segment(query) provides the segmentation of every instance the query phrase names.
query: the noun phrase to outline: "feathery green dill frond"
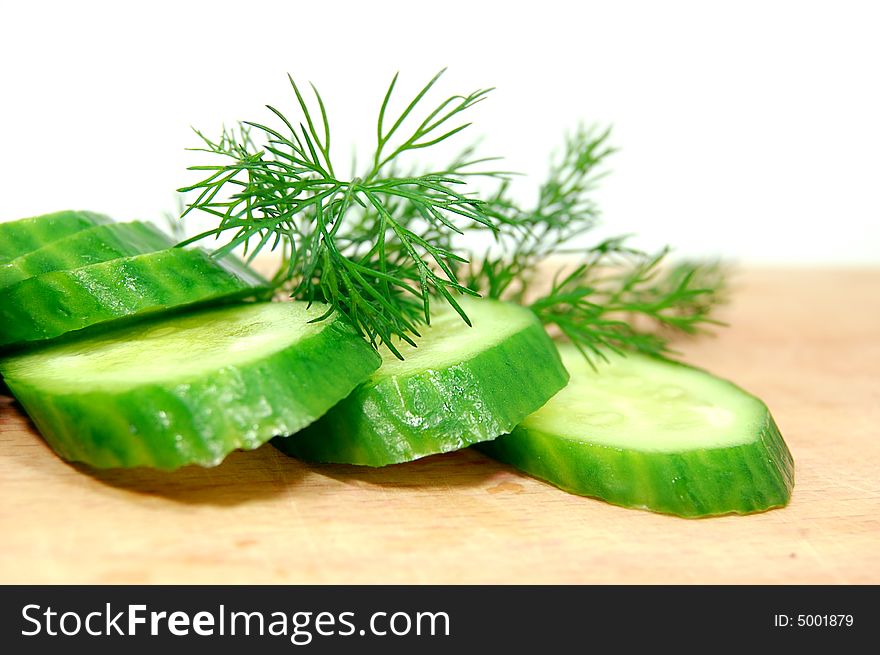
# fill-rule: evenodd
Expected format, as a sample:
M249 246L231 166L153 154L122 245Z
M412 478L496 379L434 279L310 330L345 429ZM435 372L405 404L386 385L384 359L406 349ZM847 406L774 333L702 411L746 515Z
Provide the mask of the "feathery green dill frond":
M483 212L483 202L465 192L465 169L487 159L460 161L450 170L398 175L401 156L445 142L471 125L460 121L461 114L483 100L491 89L448 97L417 118L421 106L444 71L439 72L395 115L390 109L398 76L393 77L379 109L376 146L368 172L352 179L341 179L334 173L329 119L324 102L314 85L312 89L317 110L311 108L293 78L289 78L301 118L297 124L274 107L267 107L280 124L275 127L245 120L235 129L225 129L216 142L197 132L204 145L196 150L223 158L223 163L191 167L207 177L179 191L197 194L184 213L200 210L218 218L218 227L193 238L190 242L228 232L233 236L218 251L219 255L242 245L251 259L267 247L282 250L284 264L275 277L277 284L289 286L293 298L324 301L348 317L353 325L374 343L381 342L393 349L395 337L411 341L421 323L429 323L433 298L448 303L467 321L456 296L477 294L459 281L455 272L465 260L451 249L448 235L462 232L462 226L472 222L494 230L494 220Z
M602 356L603 348L618 351L629 349L654 354L670 354L668 330L692 334L717 321L710 317L713 310L724 298L724 274L717 264L688 263L666 266L668 248L652 255L628 246L626 236L611 238L591 246L576 248L571 243L597 226L599 210L592 196L598 181L606 174L605 162L616 151L608 143L610 130L598 131L580 128L566 138L561 157L552 163L547 180L541 185L535 207L524 210L509 198L509 181L502 182L496 194L488 199L483 211L496 219L498 247L469 264L465 278L467 286L490 297L501 298L529 306L547 327L571 341L589 359ZM539 286L556 268L550 289L542 291Z
M406 156L446 142L470 126L460 115L486 98L489 88L427 104L427 98L444 71L440 71L396 113L391 109L399 76L394 76L379 106L375 148L363 175L344 180L336 174L331 149L331 130L325 103L314 85L310 102L289 76L299 118L295 121L269 105L275 126L245 120L213 140L198 132L204 152L222 161L190 168L205 175L202 180L179 191L196 195L182 214L197 210L216 217L218 226L187 241L229 234L218 255L241 246L251 259L266 248L281 251L283 262L273 280L297 299L324 301L341 313L375 345L383 343L396 353L395 340L414 341L421 324L430 322L433 302L448 303L468 322L456 298L462 294L501 298L529 306L549 329L571 340L590 361L607 349L669 354L668 331L695 333L716 322L710 314L724 297L724 273L717 265L686 263L667 265L668 249L652 255L628 246L626 237L611 238L590 246L575 246L600 220L594 192L615 149L609 144L610 130L579 128L568 135L531 207L520 204L511 196L512 174L492 168L496 159L478 156L476 145L467 146L445 168L427 168L406 161ZM490 231L494 243L483 253L468 253L459 237L474 230ZM473 177L496 181L496 191L480 197L466 182ZM550 290L546 290L546 276L557 268Z

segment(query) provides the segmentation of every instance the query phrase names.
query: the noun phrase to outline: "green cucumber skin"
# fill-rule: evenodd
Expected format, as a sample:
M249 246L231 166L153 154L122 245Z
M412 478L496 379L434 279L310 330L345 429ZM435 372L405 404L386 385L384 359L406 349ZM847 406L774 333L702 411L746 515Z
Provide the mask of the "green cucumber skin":
M210 375L166 384L152 383L121 392L99 391L63 394L50 393L19 379L7 378L8 385L48 443L62 458L100 468L148 466L169 471L190 464L208 467L217 465L234 449L255 449L277 434L292 434L314 421L378 368L382 358L341 319L326 319L334 322L316 335L258 361L242 365L220 367Z
M4 264L22 255L37 249L47 244L93 226L111 223L111 218L94 212L66 210L45 215L8 222L0 224L0 264Z
M123 257L147 253L170 248L174 245L173 240L151 225L140 222L103 224L79 231L23 255L0 266L0 289L25 279L53 271L74 269Z
M73 332L123 319L131 319L192 305L231 301L267 293L270 284L232 258L215 259L202 249L187 250L175 248L137 256L117 259L67 271L57 271L26 279L0 290L0 347L9 347L52 339Z
M314 424L294 437L273 440L273 444L287 454L310 461L354 464L379 467L455 450L495 438L509 431L525 417L540 407L567 383L568 375L552 341L536 318L533 324L469 360L445 369L429 371L405 377L393 377L361 386ZM534 362L544 362L537 368Z
M692 450L676 453L642 452L601 445L580 443L520 427L508 435L477 447L482 452L571 493L598 498L617 505L693 518L730 514L747 514L784 506L788 503L794 483L794 464L792 456L768 410L758 439L750 443L726 448Z

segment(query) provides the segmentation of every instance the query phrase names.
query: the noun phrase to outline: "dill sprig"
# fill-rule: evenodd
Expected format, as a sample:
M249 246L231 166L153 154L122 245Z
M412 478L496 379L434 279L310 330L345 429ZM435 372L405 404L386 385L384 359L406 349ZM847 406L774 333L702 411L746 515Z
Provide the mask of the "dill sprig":
M609 143L610 131L580 128L568 135L532 206L523 206L510 195L512 179L506 172L483 168L495 158L478 157L472 144L443 169L404 168L404 156L445 142L470 126L459 115L487 97L490 88L448 97L423 113L421 107L443 72L439 72L396 115L390 109L398 76L394 76L379 107L375 147L364 175L343 179L336 174L331 153L331 133L324 101L312 84L313 108L289 76L300 117L296 123L269 105L277 125L243 121L213 140L196 131L203 144L198 150L223 159L221 163L191 167L206 177L179 191L197 195L182 214L202 210L218 219L218 226L185 242L230 232L232 238L216 252L221 255L241 246L252 259L266 247L282 251L282 262L274 281L297 299L324 301L343 314L374 346L383 343L400 356L394 344L397 338L414 344L421 323L430 323L433 300L449 303L468 324L469 320L455 298L460 294L506 299L529 307L553 333L571 340L590 362L608 350L635 350L658 355L670 354L669 331L696 333L717 322L710 314L724 295L724 273L717 265L696 263L667 264L668 248L652 255L631 247L625 235L576 249L573 245L598 224L599 212L593 193L606 171L606 159L616 151ZM468 253L458 240L464 231L490 230L495 242L485 253ZM464 182L475 176L498 181L495 191L480 199ZM556 272L547 290L547 274Z
M674 353L669 344L669 331L696 334L710 325L722 325L710 315L715 306L723 300L723 272L716 263L683 262L662 268L669 251L665 249L653 255L627 248L618 249L622 242L611 240L588 249L586 259L570 271L558 270L550 290L528 304L545 325L554 327L577 347L589 361L592 357L605 358L603 350L634 350L654 355L669 355ZM624 262L617 261L622 254Z
M475 260L477 264L471 265L467 276L468 286L479 289L489 297L506 299L522 303L536 277L542 275L541 264L549 257L570 252L570 242L595 227L600 214L592 195L599 181L607 173L601 168L605 161L616 150L608 144L610 129L599 132L581 127L566 137L561 156L552 160L548 177L539 187L537 200L534 206L524 208L510 197L511 178L503 178L495 193L486 200L483 211L495 220L496 247Z
M591 363L594 357L604 358L603 350L635 350L656 355L670 355L669 330L693 334L718 321L711 317L714 307L724 300L724 272L718 264L690 262L667 265L668 247L653 255L628 246L628 236L613 237L587 247L573 248L570 242L595 228L600 214L592 196L598 181L606 174L605 161L616 150L608 145L610 130L596 131L581 127L566 138L561 156L552 162L548 178L540 187L536 205L525 210L509 198L509 182L505 181L487 202L484 211L497 219L498 247L470 264L466 275L467 285L489 297L508 299L530 307L548 328L571 341ZM539 289L549 273L553 275L549 291Z
M344 180L335 174L328 115L322 97L312 84L314 111L290 75L289 79L301 116L296 124L275 107L267 107L280 124L275 127L247 120L213 140L196 131L204 146L194 149L225 159L223 163L190 167L207 175L202 180L179 191L197 194L182 215L198 209L219 219L218 227L193 237L187 243L230 231L232 238L216 252L220 255L242 245L251 259L267 247L282 250L284 262L274 280L289 287L292 297L324 301L348 317L353 325L375 345L382 342L395 352L395 337L413 343L420 323L430 321L432 299L438 298L452 306L466 322L468 318L456 300L457 294L478 295L458 280L456 271L466 260L451 250L448 234L461 232L463 224L474 223L494 230L494 220L483 212L483 202L464 192L463 170L484 160L458 162L454 170L405 175L398 174L401 156L443 143L471 125L459 120L461 114L484 99L491 89L447 97L418 119L415 114L444 71L440 71L395 116L389 111L398 77L394 75L380 106L377 123L377 142L369 168L363 175Z

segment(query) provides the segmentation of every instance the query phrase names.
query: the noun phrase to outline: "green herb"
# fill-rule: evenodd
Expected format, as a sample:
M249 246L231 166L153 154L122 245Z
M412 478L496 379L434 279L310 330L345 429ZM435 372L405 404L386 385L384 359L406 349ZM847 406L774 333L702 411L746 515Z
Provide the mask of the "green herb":
M429 322L431 299L439 297L449 303L467 321L454 295L477 295L457 280L456 271L463 258L449 249L447 234L461 231L460 222L477 222L491 228L493 223L482 211L482 202L461 192L463 181L442 171L403 176L396 172L402 155L441 143L465 129L470 123L459 123L460 114L486 97L489 89L448 97L417 120L416 111L443 72L433 77L395 117L388 114L398 75L392 79L380 107L377 124L377 143L368 172L346 181L336 176L330 152L331 134L325 105L316 88L312 86L319 113L313 113L293 79L289 78L304 121L296 125L275 108L267 107L284 126L279 128L246 121L214 141L197 132L205 144L200 150L226 158L227 163L192 167L209 174L205 179L179 191L199 193L183 214L198 209L218 217L218 228L191 238L190 242L232 229L234 236L219 252L245 245L253 257L266 246L283 248L285 262L275 281L292 283L292 297L324 301L347 316L356 328L375 344L378 339L394 350L394 336L411 342L420 322ZM266 141L259 148L252 137L255 131ZM460 162L458 171L477 162ZM414 128L404 129L405 122L418 122Z
M627 246L627 236L614 237L576 250L568 244L597 226L599 211L591 195L604 173L605 160L616 151L608 145L610 130L598 132L581 127L566 139L561 157L552 163L547 180L541 185L535 206L524 210L508 197L509 182L505 181L484 207L484 213L497 219L499 252L487 253L471 264L466 285L490 297L505 298L530 306L546 326L554 328L572 342L589 361L594 356L604 359L603 349L630 349L653 354L669 354L668 336L656 327L692 334L709 324L719 324L710 313L724 298L724 274L719 264L686 262L664 267L669 248L652 255ZM552 273L552 287L542 292L536 288ZM570 255L564 262L553 256Z
M459 115L486 97L488 89L449 97L427 110L420 110L443 71L432 78L396 115L390 110L398 77L392 79L378 112L376 146L365 174L343 179L336 175L330 149L331 133L324 101L313 85L313 111L291 77L290 82L302 118L295 123L270 105L279 127L244 121L214 141L197 132L204 145L197 150L222 158L221 163L192 167L208 176L179 191L197 194L182 215L197 209L217 217L219 226L185 243L231 231L233 235L219 253L242 245L252 258L266 247L282 250L283 262L274 279L296 299L321 300L343 314L374 344L383 343L399 356L395 338L413 343L421 323L430 323L432 299L448 303L469 323L456 297L460 294L502 298L528 305L547 326L570 339L587 358L602 357L602 348L631 349L656 354L669 353L668 336L658 326L691 334L715 322L710 313L723 296L723 273L717 265L684 263L666 267L667 249L652 255L629 247L624 236L574 250L569 245L595 227L600 214L592 196L610 154L609 131L578 129L566 139L561 156L553 162L534 207L525 208L511 198L511 177L500 171L477 169L494 158L478 158L474 145L467 148L445 169L403 173L404 155L445 142L469 126ZM469 253L459 243L461 233L486 229L494 235L494 245L485 253ZM498 180L496 192L479 197L465 182L472 176ZM539 291L550 260L559 255L575 256L574 263L558 263L550 290Z

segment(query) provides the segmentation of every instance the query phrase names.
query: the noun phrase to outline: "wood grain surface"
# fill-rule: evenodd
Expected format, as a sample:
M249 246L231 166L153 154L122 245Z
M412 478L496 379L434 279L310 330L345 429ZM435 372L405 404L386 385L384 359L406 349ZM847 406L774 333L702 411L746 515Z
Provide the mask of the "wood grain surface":
M738 275L734 301L722 316L732 325L716 337L678 343L687 360L731 379L767 400L796 459L796 486L790 506L754 516L688 520L614 507L596 500L569 495L469 451L375 471L342 466L307 466L267 446L251 453L235 453L216 469L187 469L170 475L146 470L100 472L62 462L44 444L11 398L0 398L0 583L393 583L589 583L880 583L880 270L802 270L751 270Z

